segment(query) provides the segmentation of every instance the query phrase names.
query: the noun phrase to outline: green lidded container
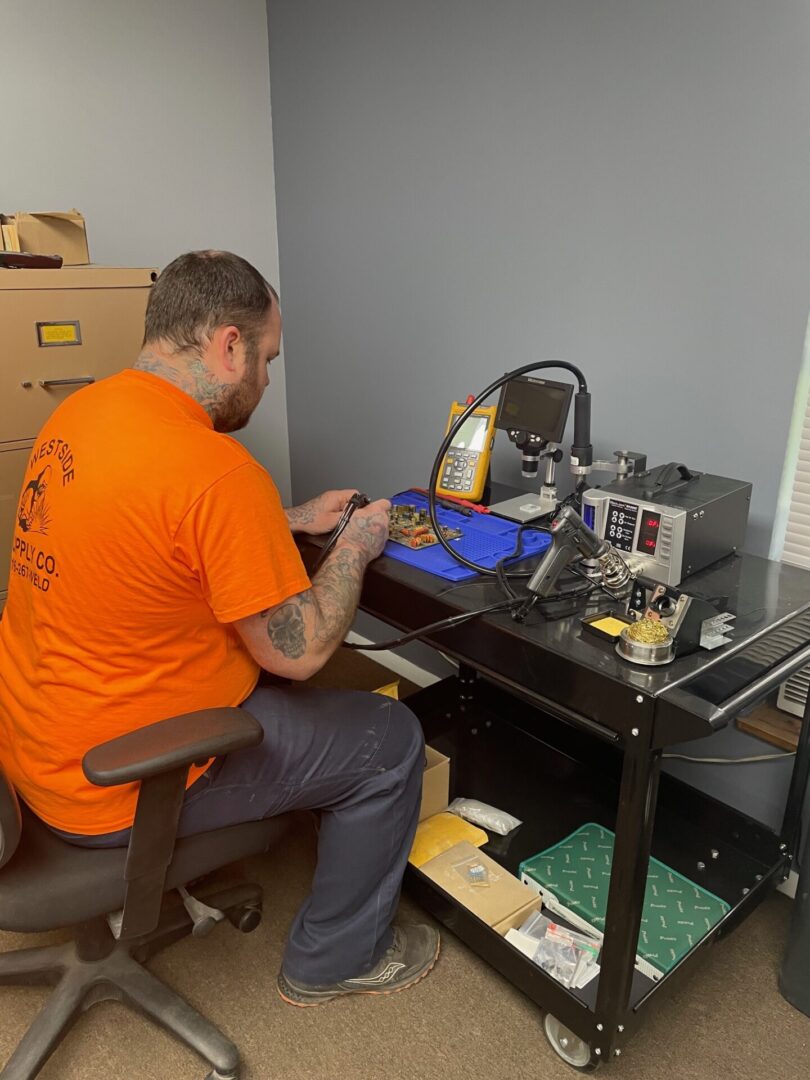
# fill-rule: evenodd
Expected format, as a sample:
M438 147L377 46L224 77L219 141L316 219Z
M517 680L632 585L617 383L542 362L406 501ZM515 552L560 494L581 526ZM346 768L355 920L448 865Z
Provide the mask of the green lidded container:
M552 847L520 863L521 880L540 891L547 907L576 926L602 939L604 932L615 837L613 832L595 823L587 823ZM730 905L654 858L650 857L637 952L637 969L657 981L678 963L730 910Z

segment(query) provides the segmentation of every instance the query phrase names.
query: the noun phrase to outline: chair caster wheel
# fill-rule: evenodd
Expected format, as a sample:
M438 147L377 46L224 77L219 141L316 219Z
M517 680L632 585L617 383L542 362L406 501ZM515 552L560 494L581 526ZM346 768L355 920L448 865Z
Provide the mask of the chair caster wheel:
M206 917L195 922L192 929L192 936L197 937L206 937L214 930L217 924L217 920L212 917Z
M227 913L227 917L234 927L243 933L249 933L255 930L260 924L262 920L262 909L260 905L246 905L231 910Z
M238 1080L238 1072L234 1072L222 1073L216 1070L212 1070L204 1080Z

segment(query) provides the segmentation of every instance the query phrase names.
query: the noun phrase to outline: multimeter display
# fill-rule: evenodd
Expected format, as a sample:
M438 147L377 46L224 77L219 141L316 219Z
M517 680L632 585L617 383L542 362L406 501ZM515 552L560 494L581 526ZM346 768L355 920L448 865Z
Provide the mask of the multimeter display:
M480 417L473 414L464 423L454 437L452 446L462 449L481 452L485 446L489 424L488 417Z
M616 549L632 553L635 532L639 511L639 505L611 499L608 506L608 512L605 533L605 537Z
M436 491L438 495L448 495L477 502L482 496L486 483L493 440L493 429L496 406L478 408L465 419L453 436L453 440L445 456L437 482ZM468 407L457 402L452 405L447 428L447 432Z

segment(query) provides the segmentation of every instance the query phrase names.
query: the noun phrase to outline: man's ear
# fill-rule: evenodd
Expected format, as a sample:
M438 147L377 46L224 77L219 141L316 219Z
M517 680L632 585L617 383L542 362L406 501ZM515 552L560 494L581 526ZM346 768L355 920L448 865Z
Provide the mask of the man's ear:
M243 341L239 328L233 325L218 326L214 331L211 338L211 346L214 356L224 373L231 375L240 375L239 364L238 347Z

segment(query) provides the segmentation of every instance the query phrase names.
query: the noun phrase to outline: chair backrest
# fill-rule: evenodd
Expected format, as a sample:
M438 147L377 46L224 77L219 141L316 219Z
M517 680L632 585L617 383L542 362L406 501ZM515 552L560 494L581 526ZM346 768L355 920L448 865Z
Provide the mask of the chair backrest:
M0 869L6 864L14 854L19 844L22 828L22 821L19 803L15 791L8 781L0 764Z

